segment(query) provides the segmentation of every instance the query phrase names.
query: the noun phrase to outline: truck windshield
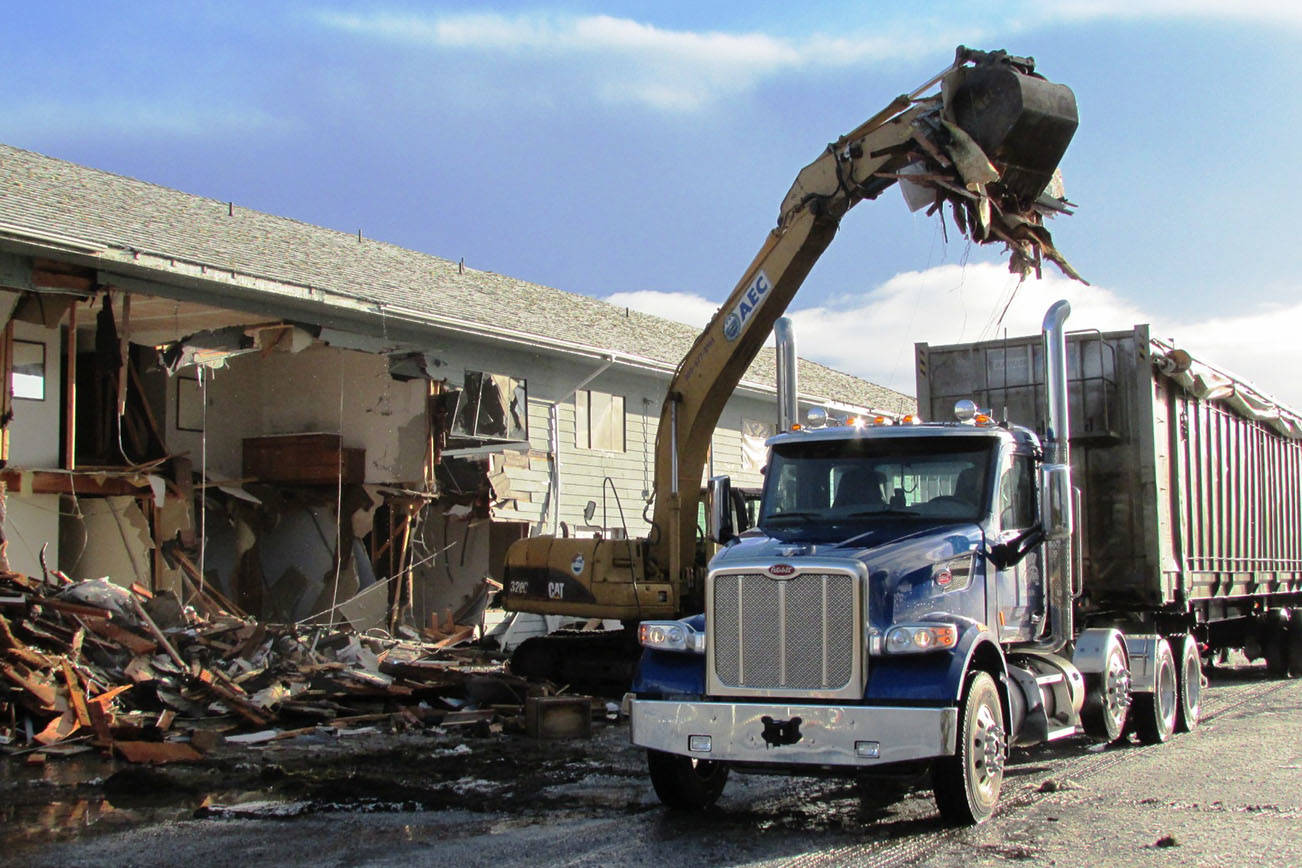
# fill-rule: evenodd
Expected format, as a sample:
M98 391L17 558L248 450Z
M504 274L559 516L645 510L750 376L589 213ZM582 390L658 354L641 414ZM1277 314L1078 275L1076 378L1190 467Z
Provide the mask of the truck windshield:
M786 443L774 446L767 472L759 523L762 528L775 530L816 524L870 521L883 518L926 521L945 520L976 521L988 513L990 469L995 442L989 437L937 437L864 439Z

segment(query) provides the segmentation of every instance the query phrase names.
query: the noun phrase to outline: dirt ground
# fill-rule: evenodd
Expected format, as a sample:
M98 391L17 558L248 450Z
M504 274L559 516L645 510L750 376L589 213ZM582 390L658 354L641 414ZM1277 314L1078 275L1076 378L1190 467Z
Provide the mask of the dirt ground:
M359 733L344 739L321 735L256 747L223 746L200 765L135 766L85 755L28 767L13 758L0 767L0 812L4 825L0 862L30 865L150 865L421 864L432 861L504 866L692 863L730 865L1065 865L1302 864L1302 681L1269 680L1261 667L1243 666L1211 673L1203 726L1162 746L1099 746L1081 739L1013 754L998 815L976 829L942 829L924 780L888 787L835 779L733 776L717 808L695 816L662 810L646 778L642 753L628 745L624 723L596 724L592 739L550 742L450 729L420 734Z

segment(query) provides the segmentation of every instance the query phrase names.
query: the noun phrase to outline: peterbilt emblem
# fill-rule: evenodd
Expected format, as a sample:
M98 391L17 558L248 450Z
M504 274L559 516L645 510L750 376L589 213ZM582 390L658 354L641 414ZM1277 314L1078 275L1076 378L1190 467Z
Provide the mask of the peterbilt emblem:
M775 564L768 567L767 572L771 577L781 579L789 578L795 575L796 569L792 564Z

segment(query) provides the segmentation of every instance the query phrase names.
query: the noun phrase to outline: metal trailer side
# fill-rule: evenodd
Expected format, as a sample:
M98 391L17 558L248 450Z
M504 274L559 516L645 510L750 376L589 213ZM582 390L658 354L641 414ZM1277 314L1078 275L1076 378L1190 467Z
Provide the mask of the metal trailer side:
M1146 324L1125 332L1076 332L1068 338L1068 372L1073 475L1081 494L1077 558L1083 582L1079 611L1087 623L1091 613L1130 613L1143 622L1165 619L1172 629L1192 619L1212 625L1212 645L1241 644L1241 631L1230 631L1217 641L1215 625L1274 607L1302 604L1302 426L1296 414L1275 404L1248 385L1203 364L1169 344L1153 339ZM1039 336L944 346L916 345L918 404L925 419L951 419L954 401L969 397L995 416L1045 432L1044 361Z

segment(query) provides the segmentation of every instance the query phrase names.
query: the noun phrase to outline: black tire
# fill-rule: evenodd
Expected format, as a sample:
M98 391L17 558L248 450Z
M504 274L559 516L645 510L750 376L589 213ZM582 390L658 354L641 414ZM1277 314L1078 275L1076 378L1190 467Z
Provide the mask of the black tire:
M1164 743L1173 735L1177 714L1178 676L1173 654L1169 642L1161 638L1158 646L1154 692L1135 694L1131 713L1134 725L1134 730L1141 742L1148 744Z
M1295 678L1302 677L1302 607L1292 608L1286 634L1285 653L1289 677Z
M943 820L950 825L969 825L981 823L991 816L999 798L1007 753L1007 734L998 690L990 674L978 671L969 675L963 699L959 709L959 735L956 755L940 758L934 763L932 773L935 798Z
M1261 621L1261 643L1266 664L1267 674L1273 677L1286 677L1288 672L1288 661L1286 655L1286 640L1289 627L1288 610L1276 608L1267 611Z
M1097 740L1109 743L1116 741L1122 736L1131 702L1130 687L1130 673L1124 644L1119 637L1111 641L1105 656L1104 672L1087 674L1085 678L1086 697L1081 716L1086 735Z
M1196 728L1199 720L1201 703L1202 677L1201 659L1197 643L1192 635L1186 635L1178 640L1179 658L1177 669L1177 716L1175 724L1175 732L1189 732Z
M661 802L669 808L681 810L701 810L714 804L722 793L727 780L729 769L722 763L652 750L648 750L647 755L649 772L654 789Z

